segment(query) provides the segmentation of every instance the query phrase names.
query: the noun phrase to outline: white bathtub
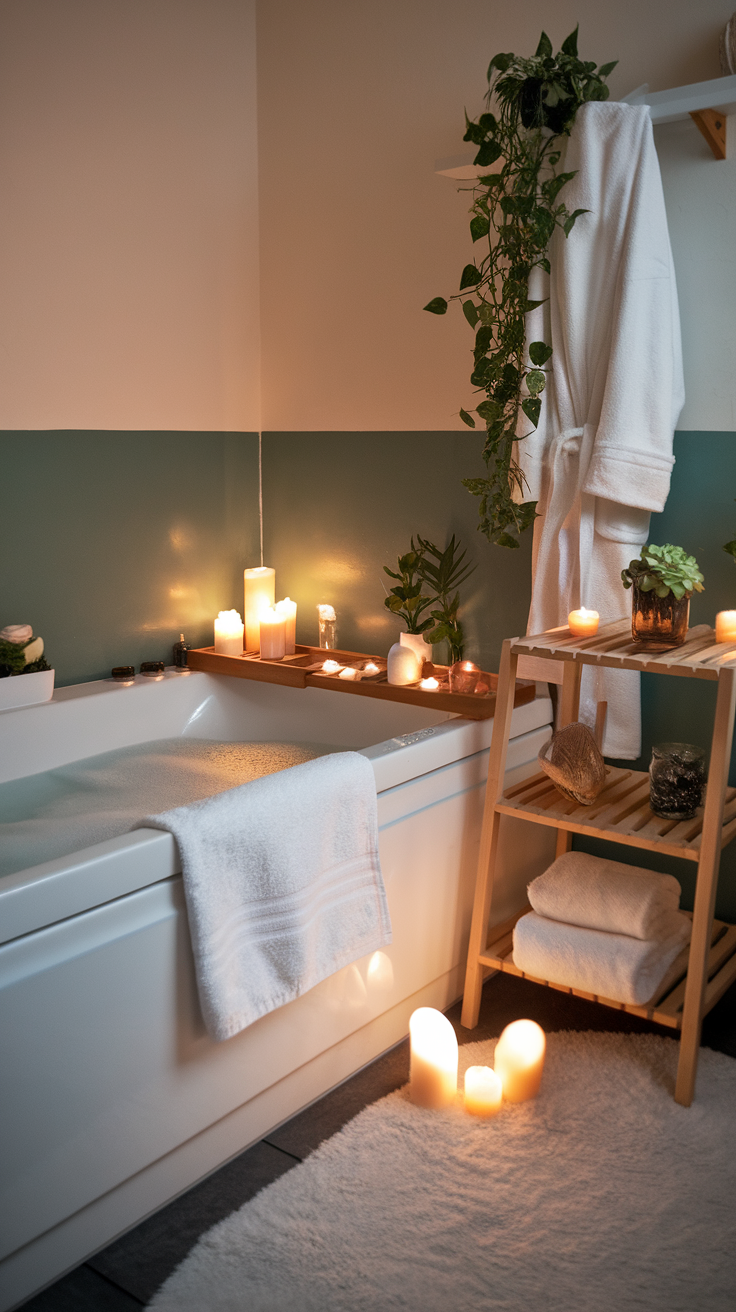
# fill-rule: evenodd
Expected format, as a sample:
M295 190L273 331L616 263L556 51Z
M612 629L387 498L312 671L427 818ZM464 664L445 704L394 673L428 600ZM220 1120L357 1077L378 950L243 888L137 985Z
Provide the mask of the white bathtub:
M470 721L396 704L323 690L287 688L199 673L170 674L158 683L141 677L129 688L104 681L60 689L49 704L0 713L0 782L24 777L112 749L179 734L209 739L320 742L362 751L373 763L378 793L381 859L393 923L394 943L379 957L359 961L224 1044L210 1041L199 1016L182 889L173 839L163 832L139 830L0 880L0 1216L0 1310L12 1308L361 1067L407 1034L409 1013L418 1005L448 1006L461 992L492 721ZM550 860L550 830L508 821L504 835L504 878L493 919L502 920L523 900L525 885ZM514 712L508 780L529 774L552 717L548 698L543 696Z

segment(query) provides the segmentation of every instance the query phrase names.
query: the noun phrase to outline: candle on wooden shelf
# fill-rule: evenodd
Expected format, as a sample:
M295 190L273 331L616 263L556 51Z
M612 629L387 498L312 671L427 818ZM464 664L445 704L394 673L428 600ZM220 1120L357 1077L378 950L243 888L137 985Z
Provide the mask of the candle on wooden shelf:
M243 651L243 644L244 626L240 614L234 610L220 611L214 622L214 648L216 653L234 656L240 656Z
M410 1019L411 1056L410 1061L410 1098L417 1105L433 1109L445 1107L454 1102L457 1090L458 1044L453 1027L442 1013L432 1008L424 1007L415 1010Z
M569 613L568 618L568 625L571 636L579 637L590 637L595 635L599 629L599 612L582 607Z
M716 614L715 633L715 639L717 643L736 643L736 611L723 611Z
M283 615L285 622L285 654L290 655L295 653L295 631L297 608L297 604L288 597L276 603L276 609L279 614Z
M340 663L332 659L328 659L323 662L322 669L322 673L329 675L338 675L342 667L341 667Z
M536 1096L540 1086L545 1058L546 1040L544 1032L538 1024L531 1020L524 1019L513 1022L503 1030L496 1047L494 1061L495 1071L502 1083L504 1100L511 1102L521 1102Z
M263 611L274 605L275 597L275 569L262 566L244 570L244 606L246 650L254 652L259 651L260 637L260 616Z
M486 1066L472 1066L466 1070L464 1088L464 1106L466 1111L477 1116L488 1117L496 1115L501 1108L503 1096L501 1079L494 1070Z
M262 612L260 616L260 651L261 659L279 660L285 656L285 619L273 606Z
M419 686L421 690L430 691L436 691L439 687L439 682L436 677L431 676L421 680Z

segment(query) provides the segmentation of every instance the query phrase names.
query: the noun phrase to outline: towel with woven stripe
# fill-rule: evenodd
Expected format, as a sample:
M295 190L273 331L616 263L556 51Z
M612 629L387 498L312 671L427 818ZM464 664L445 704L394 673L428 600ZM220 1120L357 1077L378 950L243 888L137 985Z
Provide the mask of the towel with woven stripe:
M356 752L330 754L180 808L144 819L139 826L171 831L179 848L200 1000L207 1029L214 1040L228 1039L267 1013L291 1001L343 967L391 942L390 918L379 861L375 778L370 761Z

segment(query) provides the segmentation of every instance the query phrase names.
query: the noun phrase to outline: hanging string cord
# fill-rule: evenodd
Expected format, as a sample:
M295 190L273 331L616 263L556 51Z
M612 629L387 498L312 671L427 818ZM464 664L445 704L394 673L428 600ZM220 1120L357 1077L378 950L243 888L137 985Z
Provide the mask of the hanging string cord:
M263 535L263 499L262 476L262 432L259 430L258 439L259 477L259 518L260 540L260 564L262 568L264 564Z

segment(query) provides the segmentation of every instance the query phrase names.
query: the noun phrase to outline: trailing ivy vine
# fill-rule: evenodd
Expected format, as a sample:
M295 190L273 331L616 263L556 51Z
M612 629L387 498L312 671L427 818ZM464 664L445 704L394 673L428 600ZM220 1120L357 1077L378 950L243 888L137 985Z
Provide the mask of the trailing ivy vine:
M479 147L473 163L496 170L480 176L472 188L470 231L473 241L487 243L487 253L463 269L459 292L449 300L461 300L464 316L475 333L474 366L470 381L485 397L472 411L460 409L462 422L475 429L474 412L485 426L483 457L488 470L487 477L463 479L464 486L479 499L480 529L493 544L518 548L518 537L536 518L536 502L523 500L524 476L514 456L521 411L534 429L538 424L551 347L541 340L531 343L525 360L525 314L543 302L528 300L528 281L533 268L550 269L547 253L552 234L557 226L568 236L582 210L568 211L558 194L575 173L555 171L561 157L561 137L569 134L580 104L609 98L605 80L618 61L597 66L577 58L577 27L554 56L549 38L543 31L534 57L524 59L512 53L494 55L488 69L487 111L474 122L466 117L465 140ZM438 296L423 307L432 314L445 315L449 302Z

